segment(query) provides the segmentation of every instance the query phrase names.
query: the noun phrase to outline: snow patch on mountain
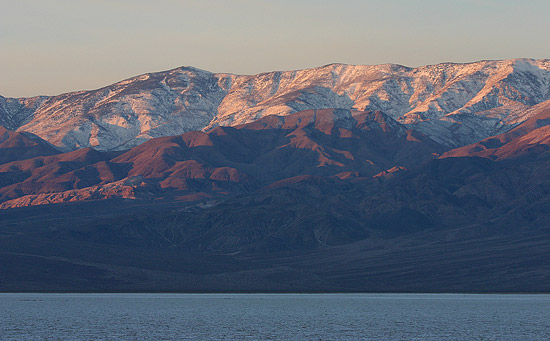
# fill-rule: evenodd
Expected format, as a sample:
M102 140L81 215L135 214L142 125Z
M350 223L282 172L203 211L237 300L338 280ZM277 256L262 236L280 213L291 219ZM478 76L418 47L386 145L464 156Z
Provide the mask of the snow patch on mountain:
M183 67L167 71L137 76L97 90L74 92L57 96L14 99L0 97L0 124L12 129L34 133L65 151L90 146L100 150L118 150L127 149L155 137L180 134L193 130L208 130L216 126L235 125L251 122L267 115L286 115L303 110L335 108L364 111L371 110L382 111L399 122L427 134L436 141L451 147L465 145L511 129L527 119L531 107L550 99L550 60L515 59L498 61L484 61L463 64L447 63L411 68L395 64L373 65L357 65L333 64L311 69L273 72L245 76L226 74L216 74L190 67Z

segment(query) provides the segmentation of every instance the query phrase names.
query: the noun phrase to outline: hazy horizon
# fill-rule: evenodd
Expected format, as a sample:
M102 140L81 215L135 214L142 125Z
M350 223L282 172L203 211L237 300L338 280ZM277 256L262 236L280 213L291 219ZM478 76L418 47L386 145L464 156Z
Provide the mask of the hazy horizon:
M0 17L0 36L4 51L0 56L0 95L7 97L25 97L99 88L139 74L167 70L182 66L190 66L214 72L252 74L277 70L291 70L315 67L333 63L368 65L392 63L413 67L444 62L468 62L520 58L546 59L550 57L550 46L540 38L550 27L545 17L550 9L550 3L539 0L530 1L528 6L513 0L467 0L456 3L432 0L404 1L368 1L350 0L335 2L326 0L310 1L305 0L272 2L265 0L148 1L106 0L72 2L67 0L40 1L36 0L23 0L5 5Z

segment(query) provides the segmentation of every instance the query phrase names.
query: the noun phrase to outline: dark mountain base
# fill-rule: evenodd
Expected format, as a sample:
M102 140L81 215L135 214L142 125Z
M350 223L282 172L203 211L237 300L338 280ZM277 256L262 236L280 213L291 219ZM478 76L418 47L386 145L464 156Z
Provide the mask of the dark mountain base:
M112 208L113 202L90 202L83 206L79 204L52 205L48 207L34 207L8 211L11 216L3 215L0 233L0 291L102 292L151 291L182 292L458 292L550 292L550 234L543 229L501 234L480 231L476 234L459 229L447 230L430 229L418 233L388 238L369 238L349 244L323 247L309 250L262 253L217 254L205 252L191 252L183 248L143 245L139 245L140 236L131 244L113 239L97 242L86 240L79 227L98 218L85 215L93 207L99 216ZM168 214L173 211L170 203L152 206L146 202L116 202L122 214L145 211ZM53 225L64 227L57 231L52 229ZM66 216L58 216L61 211L69 212ZM57 217L55 221L48 219L49 215Z

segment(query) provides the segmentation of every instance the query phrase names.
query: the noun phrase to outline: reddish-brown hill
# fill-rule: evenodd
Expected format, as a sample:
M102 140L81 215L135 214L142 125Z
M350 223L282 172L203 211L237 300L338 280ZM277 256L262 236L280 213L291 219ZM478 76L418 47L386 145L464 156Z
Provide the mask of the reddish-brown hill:
M475 156L489 158L495 160L513 159L521 157L547 154L550 147L550 101L546 101L532 110L531 117L523 123L508 132L485 139L479 142L449 151L443 154L441 158L452 157L458 157Z
M191 132L176 136L153 139L115 157L88 148L68 153L6 163L0 166L0 199L4 208L68 201L100 199L104 196L163 198L186 200L245 192L261 187L282 179L303 175L330 176L352 174L356 177L370 177L394 167L414 168L442 152L443 148L420 133L410 130L380 112L363 112L335 109L302 111L288 116L269 116L249 124L232 127L217 127L208 132Z
M60 153L59 151L43 140L36 136L29 133L23 133L11 131L1 126L0 127L0 164L8 163L8 162L33 158L39 156L53 155Z

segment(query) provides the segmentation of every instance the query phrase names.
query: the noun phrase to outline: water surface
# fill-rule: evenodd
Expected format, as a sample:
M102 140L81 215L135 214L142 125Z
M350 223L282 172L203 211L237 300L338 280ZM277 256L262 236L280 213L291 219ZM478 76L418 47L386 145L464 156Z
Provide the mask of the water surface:
M0 339L223 339L297 339L301 340L376 339L442 339L459 340L466 339L503 340L550 339L550 295L483 295L449 294L0 294Z

